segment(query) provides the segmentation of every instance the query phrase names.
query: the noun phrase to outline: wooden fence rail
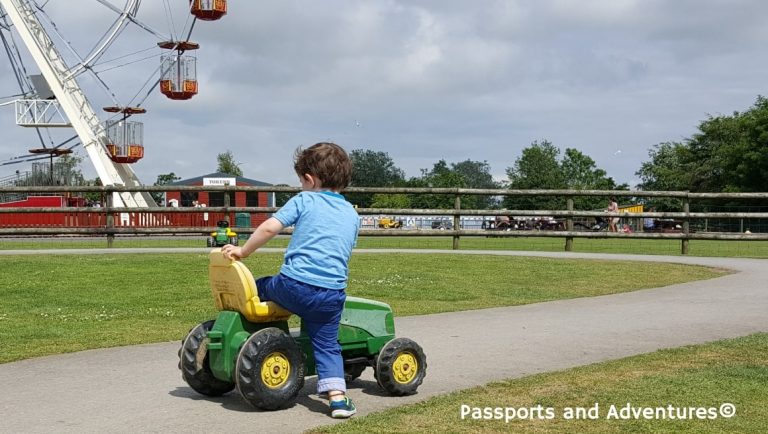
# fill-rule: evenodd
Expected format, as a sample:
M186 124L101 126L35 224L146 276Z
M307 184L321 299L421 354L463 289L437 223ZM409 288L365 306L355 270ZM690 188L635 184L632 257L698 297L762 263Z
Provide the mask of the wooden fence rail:
M493 231L493 237L556 237L565 239L565 250L572 250L574 238L680 239L682 254L688 254L688 240L735 240L768 241L768 231L758 233L722 232L691 230L691 221L718 219L737 219L741 221L768 220L768 212L690 212L691 203L700 200L755 200L768 199L768 193L696 193L681 191L551 190L531 190L440 188L381 188L349 187L344 193L395 194L438 194L455 196L454 207L449 209L416 209L360 208L356 211L362 216L416 216L448 218L452 226L444 230L361 228L360 236L449 236L453 238L453 248L458 250L460 238L468 236L489 236L490 231L464 228L462 218L479 218L503 216L553 219L558 222L557 230L529 230ZM230 207L230 196L237 192L269 192L298 193L301 189L294 187L183 186L154 186L132 187L110 186L79 186L75 187L0 187L0 199L5 194L21 195L32 194L65 195L69 196L96 192L104 199L104 207L16 207L0 204L0 236L53 235L73 235L106 236L110 247L115 235L131 234L142 235L205 234L213 230L217 218L232 221L234 216L240 213L268 215L277 211L278 207ZM164 207L130 208L112 206L114 194L139 191L148 192L187 191L192 192L225 192L224 206L200 208L194 207ZM614 212L573 209L573 197L610 197L630 198L634 201L644 198L672 198L681 200L681 211L649 212ZM461 209L461 197L468 195L533 197L540 196L564 197L568 206L565 210L525 210ZM639 223L645 218L670 220L682 222L678 231L662 233L636 231L631 233L584 230L574 230L578 220L616 218ZM25 223L25 215L62 217L47 224L34 226ZM240 227L239 232L250 233L252 228ZM289 235L292 230L288 229L283 232Z

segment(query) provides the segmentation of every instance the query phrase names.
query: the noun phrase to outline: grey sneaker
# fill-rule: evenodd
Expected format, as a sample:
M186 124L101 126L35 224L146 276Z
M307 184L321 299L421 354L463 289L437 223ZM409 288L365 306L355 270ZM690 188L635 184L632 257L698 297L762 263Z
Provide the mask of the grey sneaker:
M335 401L330 401L331 416L334 418L348 418L356 413L356 408L353 402L349 397L345 396L343 400Z

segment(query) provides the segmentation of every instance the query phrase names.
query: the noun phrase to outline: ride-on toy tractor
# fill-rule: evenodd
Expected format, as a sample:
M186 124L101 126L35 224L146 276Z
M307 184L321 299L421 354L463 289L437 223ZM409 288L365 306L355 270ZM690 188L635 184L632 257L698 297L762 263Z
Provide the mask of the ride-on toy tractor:
M209 255L209 279L216 306L220 311L216 319L204 322L193 328L183 340L179 354L182 377L195 391L208 396L219 396L236 388L244 400L260 409L273 410L289 406L303 386L305 376L316 375L315 363L310 340L303 325L299 330L289 330L288 319L292 314L273 302L263 302L259 299L253 276L243 263L226 259L219 249L213 249ZM408 338L396 338L392 310L387 304L355 297L347 297L341 320L338 339L341 346L346 380L350 382L361 375L367 367L371 366L379 386L391 395L401 396L415 393L425 377L427 365L423 350L418 344Z
M232 231L229 226L229 222L225 220L221 220L217 222L217 230L210 233L207 243L207 247L221 247L227 244L238 245L238 237L236 232Z

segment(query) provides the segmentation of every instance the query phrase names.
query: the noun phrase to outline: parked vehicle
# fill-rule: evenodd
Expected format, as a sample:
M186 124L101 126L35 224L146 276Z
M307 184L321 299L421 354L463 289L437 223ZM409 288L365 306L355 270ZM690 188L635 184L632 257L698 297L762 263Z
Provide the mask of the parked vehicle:
M453 228L453 222L450 220L437 220L431 222L431 229L446 230L452 230Z
M236 232L232 231L229 226L229 222L225 220L221 220L217 222L217 230L210 233L210 236L207 241L207 247L221 247L227 244L238 245L238 237Z
M403 222L399 220L397 220L390 218L383 218L379 220L378 225L379 228L387 229L392 228L400 228L403 226Z

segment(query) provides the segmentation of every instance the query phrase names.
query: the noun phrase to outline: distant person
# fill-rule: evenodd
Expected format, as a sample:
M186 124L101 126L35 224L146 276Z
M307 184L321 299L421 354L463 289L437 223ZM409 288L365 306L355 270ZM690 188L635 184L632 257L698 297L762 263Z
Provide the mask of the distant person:
M608 217L608 232L618 232L617 225L619 221L619 217ZM611 196L609 199L609 204L607 210L609 212L618 212L619 210L617 200L615 196Z
M203 215L203 222L204 226L207 226L208 225L209 215L207 212L204 212ZM199 203L198 207L202 208L206 208L208 206L204 203Z
M194 221L194 225L197 226L201 225L201 217L202 216L197 213L196 213L192 215L192 217ZM191 205L195 208L200 208L201 206L199 201L198 200L194 200Z
M506 215L500 215L502 216L497 216L495 222L496 228L500 230L506 230L510 228L510 217Z
M654 231L656 228L655 219L652 217L646 217L643 221L643 227L644 231ZM656 212L655 207L650 207L647 212Z

